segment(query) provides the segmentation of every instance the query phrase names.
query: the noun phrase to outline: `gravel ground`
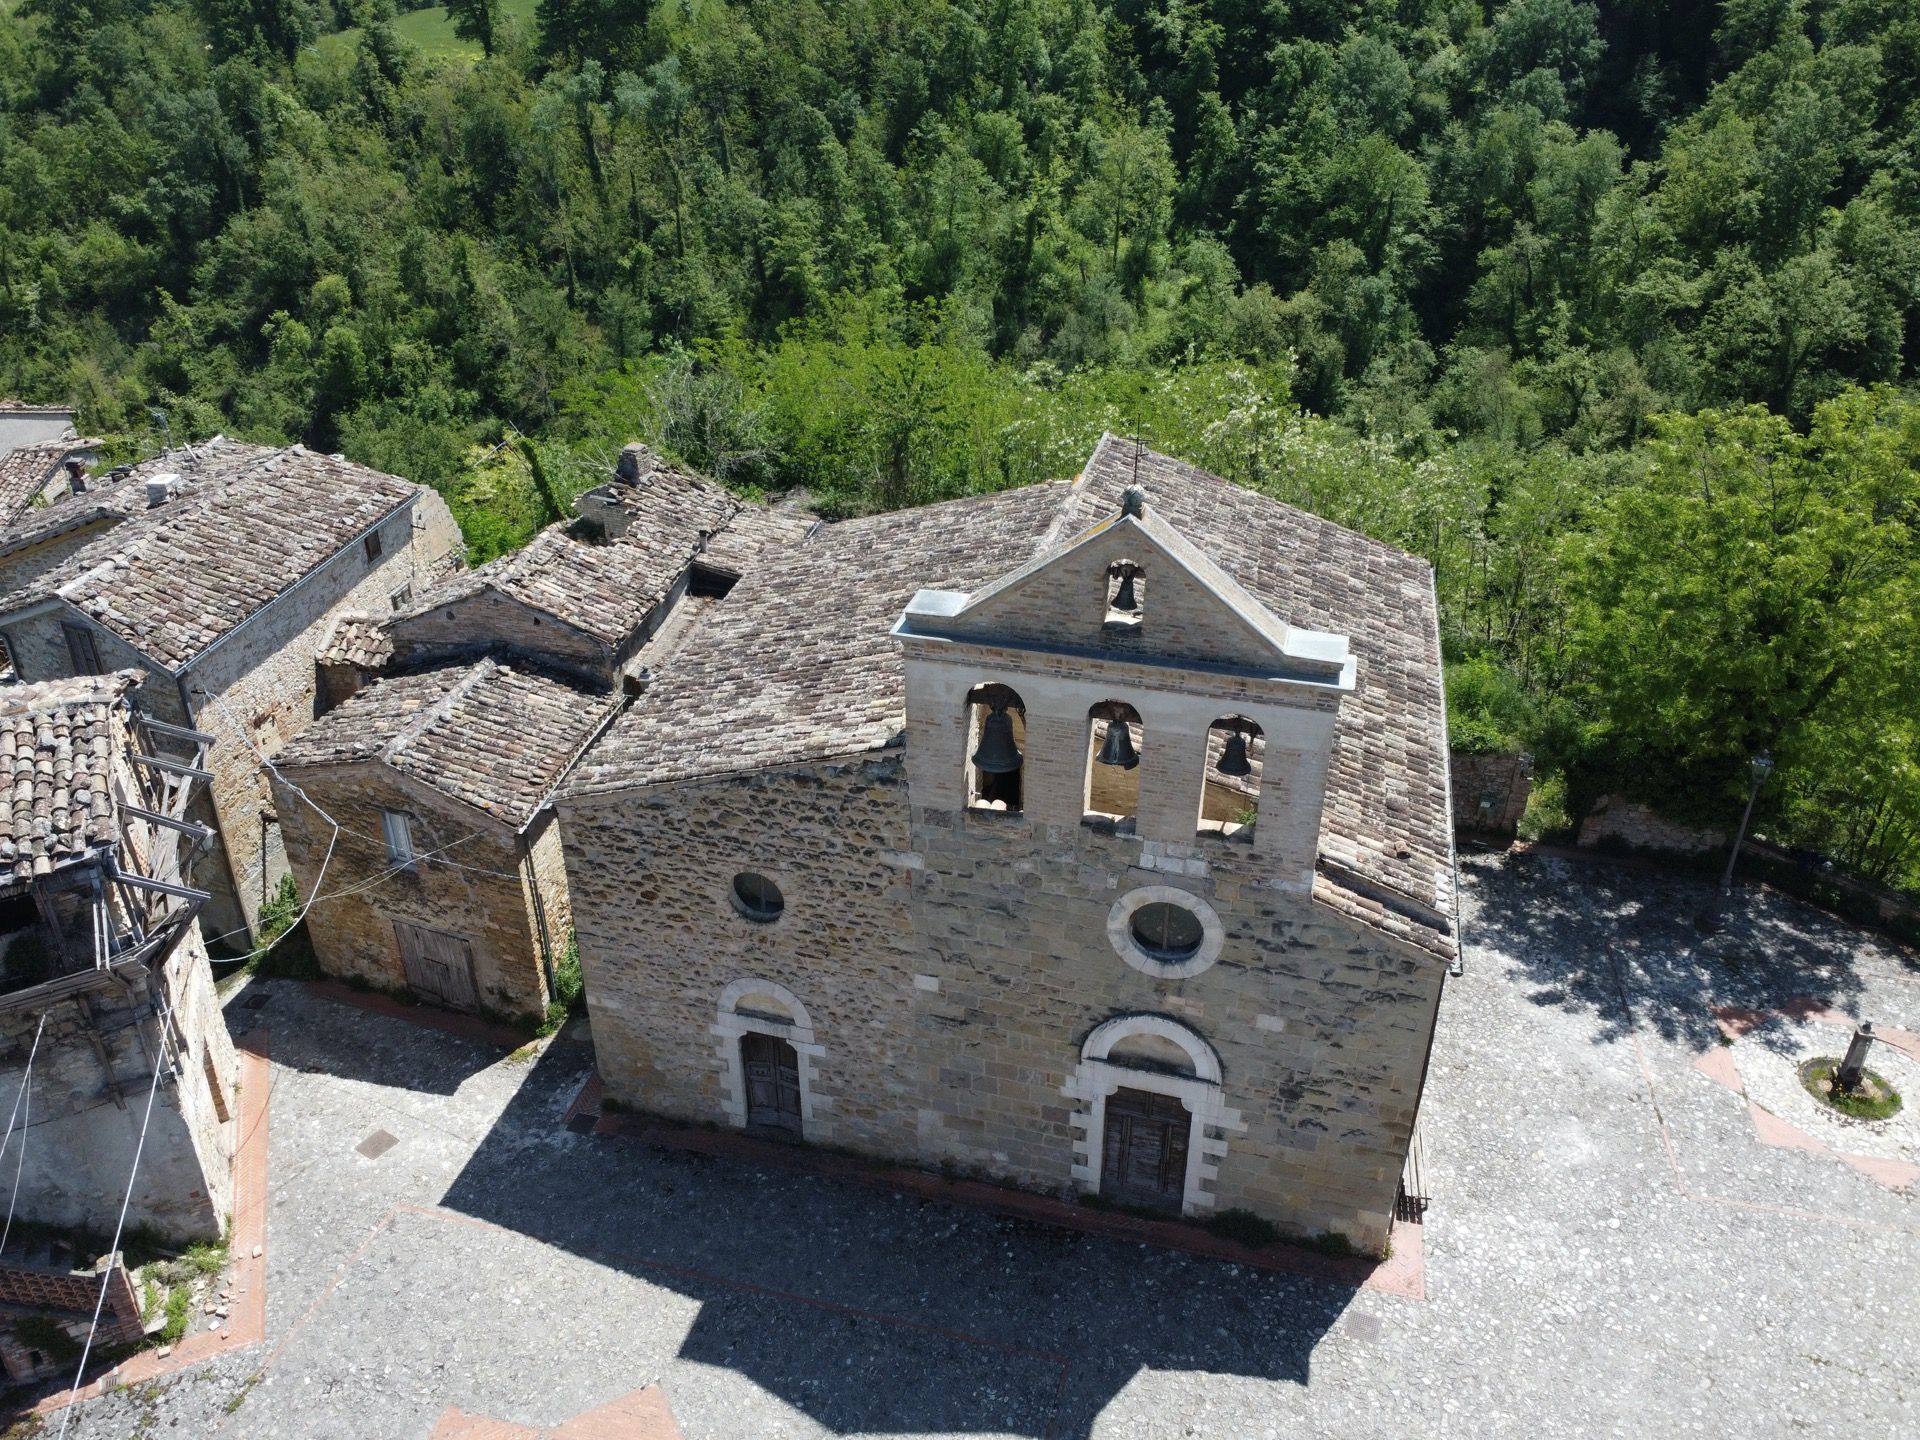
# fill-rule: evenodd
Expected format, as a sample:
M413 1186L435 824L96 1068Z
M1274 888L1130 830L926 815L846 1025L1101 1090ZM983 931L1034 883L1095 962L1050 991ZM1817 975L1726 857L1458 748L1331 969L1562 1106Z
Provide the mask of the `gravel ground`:
M550 1425L647 1383L661 1383L689 1440L825 1435L1126 1437L1835 1435L1914 1434L1920 1386L1920 1204L1824 1156L1760 1145L1740 1099L1692 1067L1717 1040L1708 1003L1773 1008L1793 996L1920 1031L1920 964L1812 911L1771 895L1742 895L1725 932L1704 945L1686 924L1705 891L1656 875L1535 857L1467 859L1468 969L1444 1000L1422 1126L1432 1205L1425 1228L1429 1300L1415 1303L1059 1232L831 1182L567 1132L558 1123L589 1065L585 1047L561 1042L532 1062L270 985L263 1009L229 1009L236 1028L269 1027L273 1047L267 1343L75 1411L73 1440L216 1434L263 1440L423 1440L445 1407ZM376 1160L354 1148L379 1128L398 1141Z

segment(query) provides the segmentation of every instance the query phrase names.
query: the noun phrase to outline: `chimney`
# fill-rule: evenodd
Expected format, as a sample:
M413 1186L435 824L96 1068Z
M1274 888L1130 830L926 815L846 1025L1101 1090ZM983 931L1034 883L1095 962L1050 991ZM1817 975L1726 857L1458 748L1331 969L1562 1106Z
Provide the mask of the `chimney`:
M79 459L68 459L65 463L71 494L85 494L88 488L88 480L85 462Z
M181 478L177 472L163 472L149 477L146 481L146 494L149 508L159 507L167 503L173 497Z
M618 481L630 485L636 484L660 467L660 457L643 444L634 442L623 446L616 466L615 475Z

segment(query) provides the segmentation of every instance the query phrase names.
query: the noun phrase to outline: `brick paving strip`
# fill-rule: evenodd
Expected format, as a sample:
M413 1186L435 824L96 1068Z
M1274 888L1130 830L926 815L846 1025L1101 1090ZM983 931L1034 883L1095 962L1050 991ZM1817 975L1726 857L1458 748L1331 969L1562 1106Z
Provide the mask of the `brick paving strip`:
M1759 1140L1767 1145L1833 1156L1889 1190L1909 1191L1920 1182L1920 1167L1904 1161L1843 1152L1752 1101L1733 1055L1726 1049L1715 1049L1695 1061L1695 1068L1728 1090L1747 1099L1749 1117ZM1718 1027L1731 1043L1777 1018L1798 1021L1811 1021L1851 1031L1856 1023L1851 1016L1821 1005L1808 996L1795 996L1775 1012L1728 1005L1710 1007ZM1876 1039L1920 1062L1920 1034L1888 1027L1874 1031Z
M1426 1300L1422 1225L1402 1222L1392 1230L1391 1255L1385 1260L1330 1256L1296 1246L1276 1244L1257 1249L1212 1235L1182 1221L1149 1219L1102 1210L986 1183L880 1164L824 1150L642 1116L600 1112L602 1084L596 1070L561 1119L564 1126L660 1147L740 1160L755 1165L796 1171L1116 1240L1149 1244L1193 1255L1414 1300Z
M150 1349L130 1357L82 1387L52 1394L35 1403L34 1413L51 1415L70 1404L92 1399L108 1390L149 1381L239 1348L259 1343L265 1339L266 1233L268 1121L271 1080L267 1031L254 1030L236 1040L241 1056L239 1139L234 1160L234 1196L228 1276L232 1289L227 1322L217 1330L202 1330L184 1337L163 1355Z
M661 1389L649 1385L549 1429L518 1425L449 1408L439 1419L427 1440L682 1440L682 1434Z

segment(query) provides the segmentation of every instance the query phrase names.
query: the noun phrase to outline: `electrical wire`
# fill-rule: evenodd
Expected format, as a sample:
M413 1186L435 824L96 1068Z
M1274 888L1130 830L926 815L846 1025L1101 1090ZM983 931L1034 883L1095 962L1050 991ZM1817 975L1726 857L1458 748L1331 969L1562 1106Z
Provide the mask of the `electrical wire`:
M4 1229L0 1229L0 1253L4 1252L14 1216L24 1163L24 1158L31 1121L30 1083L37 1051L49 1011L41 1011L20 1090L17 1094L13 1112L10 1116L5 1140L0 1142L0 1157L3 1157L14 1131L14 1116L21 1116L21 1145ZM23 1100L26 1109L22 1116Z
M132 1195L150 1126L156 1096L161 1077L171 1066L166 1059L167 1049L163 1022L160 1028L162 1058L156 1065L122 1205L108 1255L118 1254ZM69 1398L62 1410L62 1420L57 1440L63 1440L81 1389L86 1369L97 1333L107 1291L113 1272L111 1267L103 1274L100 1290ZM162 999L160 1008L169 1016L172 1008Z

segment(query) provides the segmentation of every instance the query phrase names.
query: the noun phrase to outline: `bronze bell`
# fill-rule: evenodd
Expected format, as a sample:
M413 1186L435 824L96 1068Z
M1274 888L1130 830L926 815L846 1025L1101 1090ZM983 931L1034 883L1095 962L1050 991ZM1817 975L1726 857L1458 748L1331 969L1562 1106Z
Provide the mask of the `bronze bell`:
M1234 777L1243 777L1252 773L1247 746L1247 737L1243 731L1235 730L1229 734L1221 755L1215 767L1219 773Z
M983 724L981 743L971 759L976 770L988 774L1010 774L1022 769L1023 757L1015 742L1012 720L1004 701L994 701Z
M1129 725L1125 720L1114 720L1109 722L1105 738L1097 757L1097 763L1129 770L1139 766L1139 756L1134 747Z
M1134 586L1135 566L1123 566L1121 572L1121 582L1112 604L1113 610L1124 613L1132 613L1138 611L1139 607Z

